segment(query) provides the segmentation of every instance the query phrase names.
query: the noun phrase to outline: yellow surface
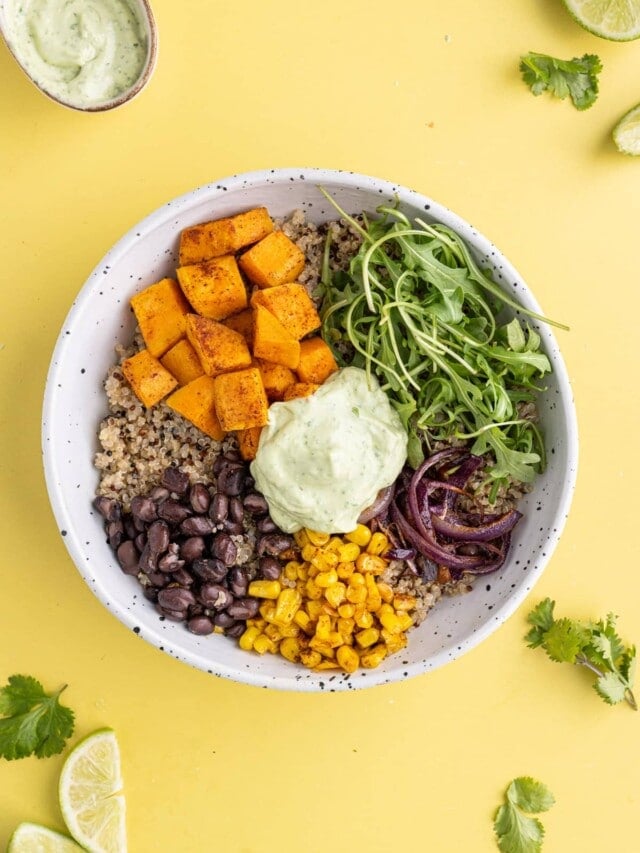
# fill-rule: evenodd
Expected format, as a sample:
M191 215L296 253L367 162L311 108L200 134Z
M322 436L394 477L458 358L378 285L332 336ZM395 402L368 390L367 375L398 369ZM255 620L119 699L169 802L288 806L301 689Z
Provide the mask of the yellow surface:
M527 609L546 594L557 598L561 612L586 617L617 611L623 636L640 642L640 572L638 566L638 225L640 217L640 162L618 155L608 137L620 115L640 100L640 43L609 44L579 30L556 0L405 2L342 0L231 3L206 0L154 0L160 34L160 60L150 87L130 106L106 115L76 115L49 102L30 86L0 44L0 205L2 290L0 317L0 555L0 681L16 671L35 674L50 688L67 681L66 701L76 710L78 737L104 724L115 727L122 747L131 851L316 852L332 851L493 851L492 815L510 778L529 773L550 785L558 803L545 817L548 853L639 852L640 715L599 701L584 674L552 663L522 643ZM425 192L461 214L496 242L524 275L548 313L571 323L572 332L559 335L577 400L581 434L581 467L574 505L564 536L540 584L510 621L476 650L437 672L403 683L349 695L288 695L220 681L176 662L141 641L105 611L84 584L68 557L49 508L40 464L39 421L45 376L52 347L72 299L100 257L130 226L164 201L197 185L240 171L291 164L341 167L392 179ZM597 51L604 63L599 101L588 113L529 93L518 76L518 56L529 49L567 57ZM62 758L0 763L0 849L21 819L62 827L54 789Z

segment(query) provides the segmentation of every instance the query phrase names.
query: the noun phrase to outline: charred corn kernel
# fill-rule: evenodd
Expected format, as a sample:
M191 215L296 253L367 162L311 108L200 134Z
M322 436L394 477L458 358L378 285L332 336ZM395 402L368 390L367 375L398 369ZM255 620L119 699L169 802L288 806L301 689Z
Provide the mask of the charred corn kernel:
M255 618L253 619L248 619L246 622L247 627L257 627L262 629L267 625L266 621L262 618Z
M310 648L320 653L324 657L333 659L335 655L335 651L331 645L327 640L323 640L313 637L309 642Z
M333 608L339 608L339 607L345 599L346 595L346 586L343 582L336 581L325 590L325 598Z
M338 557L336 553L332 552L328 552L320 551L311 560L311 564L321 572L333 569L338 565Z
M356 641L361 648L367 648L372 646L379 641L380 633L378 629L371 627L358 632L355 636Z
M269 599L277 599L281 591L281 585L279 581L275 580L271 581L267 580L258 580L250 582L248 589L248 594L255 597Z
M359 523L355 530L345 535L346 539L356 544L362 548L367 546L372 536L370 529L365 525Z
M337 552L338 558L341 563L345 563L354 562L360 554L360 547L355 543L351 542L342 546Z
M367 573L371 573L377 575L381 574L387 567L387 562L380 557L365 552L360 554L356 561L356 568L358 572Z
M355 624L360 628L364 629L373 627L374 621L372 614L363 606L356 608L356 610L354 617Z
M305 532L308 539L311 544L320 547L324 546L328 544L331 538L329 534L315 531L305 528Z
M337 649L336 656L337 662L346 672L351 673L355 672L359 666L360 660L358 652L349 646L343 645Z
M264 634L276 643L282 639L282 634L279 626L274 623L270 623L264 630Z
M297 625L292 623L293 624L279 626L281 635L284 638L289 638L298 637L301 629Z
M281 591L276 602L274 617L275 621L280 625L290 625L302 602L302 597L299 591L295 589L287 588Z
M377 585L374 579L371 575L367 574L365 577L367 593L366 605L368 610L375 613L380 607L382 603L382 598Z
M315 582L317 585L325 590L338 582L338 577L337 572L333 569L329 569L331 570L319 572L315 578Z
M401 650L407 646L407 636L403 633L396 635L391 634L385 629L381 629L381 638L384 642L389 654L392 654Z
M323 590L316 584L314 579L309 578L305 584L305 588L306 594L308 598L315 601L321 599L323 595Z
M275 613L275 603L270 600L265 600L259 609L260 613L265 622L270 623L274 621Z
M314 565L310 563L304 563L307 571L307 578L313 578L317 575L320 570Z
M239 639L239 644L240 648L246 651L252 650L255 639L260 635L261 629L256 626L251 626L246 629Z
M386 614L395 614L395 612L390 604L384 602L379 609L378 614L377 613L379 619L382 614L388 613Z
M311 544L307 544L301 548L301 555L304 561L310 562L317 552L317 548Z
M284 658L292 662L299 662L301 655L301 650L298 641L294 638L286 638L281 641L278 651Z
M306 630L310 624L311 620L309 615L303 610L299 609L295 614L293 618L293 622L303 630Z
M322 661L322 657L320 653L314 650L309 649L307 650L302 650L300 654L300 660L306 667L310 668L314 668L318 666Z
M254 641L253 650L262 655L267 652L275 654L278 648L277 644L266 635L261 633Z
M352 634L355 628L355 623L354 619L350 618L338 618L336 624L337 629L345 638Z
M304 581L308 579L308 569L306 564L297 564L298 568L297 569L297 579Z
M329 635L329 642L332 647L336 648L344 644L344 639L339 631L331 631Z
M364 576L358 572L354 572L349 579L349 586L358 587L362 587L366 586L366 582Z
M340 668L338 663L332 660L320 660L322 661L313 668L318 671L339 669Z
M284 575L288 580L295 581L298 579L298 568L299 564L294 561L290 561L285 565L284 570Z
M388 603L392 602L394 597L394 593L391 587L387 583L383 582L377 582L377 587L383 602Z
M338 606L338 613L341 618L349 619L349 618L353 617L355 610L355 606L351 603L346 603Z
M405 613L388 613L386 612L378 615L380 622L385 629L392 635L399 634L408 629L413 624L413 620Z
M311 620L315 622L323 611L323 603L319 600L311 600L306 603L306 610Z
M342 539L338 537L332 537L329 542L325 545L323 550L326 552L331 552L336 553L342 548L344 543Z
M219 626L214 626L213 632L217 634L224 634L224 628L223 628Z
M393 599L393 608L397 611L407 611L415 609L417 601L415 597L407 594L396 594Z
M360 660L361 665L366 668L373 668L378 666L384 659L387 655L387 650L384 645L380 644L362 653Z
M365 587L361 586L348 586L346 596L348 601L354 604L360 604L365 602L367 597L367 592Z
M343 580L347 580L355 571L355 562L349 562L347 563L339 563L337 569L338 577Z
M315 632L315 636L318 640L327 641L329 640L331 629L331 618L326 614L322 613L318 618Z
M303 528L293 534L295 541L299 548L303 548L310 543L305 529Z
M388 550L389 544L387 536L381 532L377 532L372 534L371 538L366 548L366 550L369 554L379 556L383 554Z

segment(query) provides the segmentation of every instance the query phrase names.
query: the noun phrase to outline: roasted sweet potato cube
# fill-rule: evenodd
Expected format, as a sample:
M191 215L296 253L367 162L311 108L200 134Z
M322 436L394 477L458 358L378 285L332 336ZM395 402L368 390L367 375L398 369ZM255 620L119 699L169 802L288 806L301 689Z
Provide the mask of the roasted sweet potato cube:
M205 373L197 354L187 339L182 339L165 354L160 360L162 364L176 379L182 387Z
M215 440L219 441L223 438L225 433L220 424L215 409L215 383L212 377L204 375L195 379L183 387L174 392L166 401L167 405L188 420L204 433Z
M239 263L241 269L253 283L263 288L271 287L294 281L305 267L305 254L281 231L274 231L240 256Z
M240 453L243 459L248 461L253 460L256 456L258 448L260 435L262 431L262 427L252 427L247 429L237 431L236 436L238 443Z
M288 401L293 399L310 396L317 391L320 386L314 383L295 383L288 387L284 393L283 401Z
M337 371L338 367L332 352L328 345L319 336L300 342L300 360L296 371L300 380L305 383L321 384L333 373Z
M258 304L254 308L253 347L254 357L276 363L294 369L298 366L300 355L300 344L267 309Z
M286 366L263 360L258 360L258 365L266 392L269 401L281 401L287 388L296 382L296 376L292 370Z
M148 287L131 298L130 303L135 315L147 348L152 355L159 358L185 335L185 316L191 309L176 281L166 278Z
M188 339L198 356L205 373L211 376L227 371L250 366L252 359L246 342L241 334L214 320L193 314L188 314L186 322L186 330Z
M179 267L177 271L178 281L186 297L196 312L205 317L217 320L221 320L247 307L248 301L246 288L233 255L226 255L200 263Z
M181 266L196 263L224 255L234 253L245 247L257 242L273 231L273 223L265 207L250 210L235 216L200 224L184 230L180 237L179 260Z
M228 431L233 430L244 430L254 427L263 427L267 422L268 403L258 367L252 367L247 369L229 373L223 373L215 378L215 400L216 412L223 428Z
M308 334L320 328L321 320L314 304L304 286L298 283L289 283L280 286L257 291L253 295L251 301L252 305L260 304L267 308L293 337L299 340Z
M223 320L225 326L241 334L245 339L249 347L252 348L253 338L253 308L248 308Z
M165 367L146 348L122 362L122 372L136 395L146 408L151 407L159 402L177 387L177 381Z

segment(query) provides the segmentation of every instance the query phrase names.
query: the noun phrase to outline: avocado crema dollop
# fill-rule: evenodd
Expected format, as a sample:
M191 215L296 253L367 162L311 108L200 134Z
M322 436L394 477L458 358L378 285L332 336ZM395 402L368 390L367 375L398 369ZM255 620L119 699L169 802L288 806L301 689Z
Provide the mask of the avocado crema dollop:
M398 416L374 377L368 377L364 370L348 367L336 372L312 396L274 403L270 406L267 425L263 428L256 457L250 468L258 489L266 498L273 521L283 530L290 533L305 527L323 533L343 533L355 530L360 513L373 503L379 491L395 481L407 459L407 435Z

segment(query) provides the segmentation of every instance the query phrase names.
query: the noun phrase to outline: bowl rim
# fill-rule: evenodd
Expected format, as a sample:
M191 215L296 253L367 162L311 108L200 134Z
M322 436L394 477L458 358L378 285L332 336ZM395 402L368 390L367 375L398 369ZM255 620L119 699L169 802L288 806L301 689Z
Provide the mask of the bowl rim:
M444 221L466 239L472 237L475 249L488 255L491 251L500 262L503 282L517 281L520 298L523 293L529 305L541 313L541 309L528 285L501 251L486 237L461 217L428 196L390 181L349 171L311 167L257 170L238 174L203 185L169 200L135 224L112 246L92 271L74 300L63 323L53 351L44 389L41 437L43 466L50 503L59 528L67 533L63 541L75 566L91 590L105 607L125 625L157 648L209 674L258 687L308 692L321 692L325 685L321 680L296 677L296 667L292 666L292 676L274 676L213 661L196 652L176 647L171 638L157 630L139 627L139 618L130 611L117 606L110 600L103 582L89 570L79 542L74 534L74 520L67 512L58 490L59 479L54 458L48 451L55 411L59 364L71 330L85 298L102 278L102 270L113 266L116 258L127 252L131 245L204 196L214 209L216 199L251 185L287 184L301 178L309 183L366 189L398 197L401 202L420 206L440 221ZM438 668L464 655L496 631L524 601L548 564L564 529L576 484L579 448L577 418L573 395L565 364L551 327L543 325L541 332L554 347L556 355L553 365L559 392L566 411L567 461L553 526L547 531L544 541L529 569L527 586L517 587L493 612L491 617L452 649L441 648L428 659L404 664L392 672L369 670L365 679L338 678L331 685L331 692L366 688L409 678Z

